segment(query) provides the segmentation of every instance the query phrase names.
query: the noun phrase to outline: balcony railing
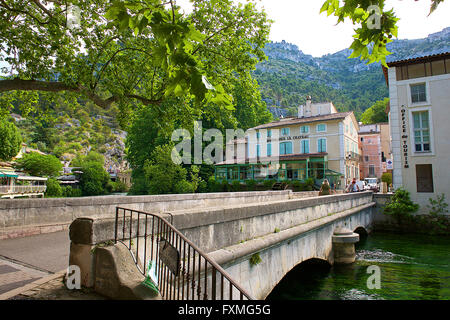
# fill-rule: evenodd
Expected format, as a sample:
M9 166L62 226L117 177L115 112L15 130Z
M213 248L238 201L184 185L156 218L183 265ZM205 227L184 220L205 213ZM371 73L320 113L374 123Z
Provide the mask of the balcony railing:
M35 186L19 186L15 185L13 186L0 186L0 195L19 194L39 193L43 193L47 190L45 185Z
M362 162L362 156L360 154L350 151L346 153L346 159L348 160L352 160Z

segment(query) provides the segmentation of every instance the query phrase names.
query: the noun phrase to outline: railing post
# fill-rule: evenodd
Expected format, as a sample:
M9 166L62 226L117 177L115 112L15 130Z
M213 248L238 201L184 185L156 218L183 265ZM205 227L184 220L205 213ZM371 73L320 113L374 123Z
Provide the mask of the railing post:
M119 207L116 207L116 211L115 224L115 239L114 237L115 244L117 244L118 230L118 221L119 211Z

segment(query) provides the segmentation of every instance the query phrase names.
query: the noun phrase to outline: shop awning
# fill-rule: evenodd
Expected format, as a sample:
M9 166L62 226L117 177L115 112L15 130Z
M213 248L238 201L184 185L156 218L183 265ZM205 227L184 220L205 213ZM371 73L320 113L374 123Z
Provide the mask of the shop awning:
M338 172L328 169L325 170L325 175L328 176L344 176L344 174L343 174L339 172Z
M8 172L0 171L0 178L3 177L11 177L15 178L19 176L14 172Z
M46 181L49 179L47 178L40 177L26 176L16 176L17 178L17 180L32 181Z

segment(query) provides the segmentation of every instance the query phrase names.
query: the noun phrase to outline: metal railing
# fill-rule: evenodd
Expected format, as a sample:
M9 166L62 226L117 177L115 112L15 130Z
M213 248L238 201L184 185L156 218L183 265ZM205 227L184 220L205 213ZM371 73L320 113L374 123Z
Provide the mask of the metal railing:
M157 286L163 299L172 300L222 300L245 299L252 300L253 298L228 275L224 269L206 255L164 218L157 215L129 209L117 207L115 221L115 243L121 242L130 250L137 267L143 275L147 274L148 261L152 261L156 266Z
M0 194L15 194L34 193L41 193L46 191L46 186L21 186L15 185L13 186L0 186Z

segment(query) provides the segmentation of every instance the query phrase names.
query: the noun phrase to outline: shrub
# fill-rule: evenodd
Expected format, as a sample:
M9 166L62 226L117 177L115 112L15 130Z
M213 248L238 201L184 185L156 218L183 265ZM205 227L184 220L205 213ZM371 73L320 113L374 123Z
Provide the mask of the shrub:
M240 181L236 180L232 181L231 187L231 191L233 192L237 192L241 191L241 185Z
M213 192L211 193L220 192L221 190L221 185L220 183L216 181L214 176L210 176L207 183L207 188L208 192Z
M406 190L402 188L398 188L395 192L391 199L387 203L384 208L384 213L392 216L396 218L400 221L401 219L406 217L410 217L412 213L417 211L419 209L419 205L414 203L410 199L410 193Z
M224 192L229 192L231 188L230 187L229 183L225 180L224 179L221 183L221 191Z
M429 198L430 205L426 206L430 209L429 214L433 216L436 216L448 212L448 205L445 201L445 194L441 194L440 196L438 195L435 200L431 198Z
M253 180L246 180L245 183L247 187L247 190L250 191L255 191L257 183L257 181Z
M57 179L51 178L52 179L48 179L46 184L47 186L46 193L44 194L48 197L62 197L63 195L63 190L60 185Z
M265 180L263 183L264 188L268 190L270 190L275 182L277 181L273 180Z
M176 194L183 194L190 193L194 193L194 188L193 184L185 180L181 180L175 184L174 190Z
M259 254L260 253L256 253L252 255L250 259L250 264L253 266L258 264L262 262L262 260Z
M292 182L293 191L296 192L301 191L303 185L305 185L300 181L296 180Z
M386 183L388 187L392 184L392 174L390 173L386 172L382 174L381 181Z
M302 191L312 191L313 189L314 183L314 179L312 178L307 178L309 179L305 180L304 186L304 190Z
M206 181L202 180L201 180L198 185L198 187L196 191L199 193L207 193L208 191L208 183Z
M128 188L126 184L120 180L116 180L118 181L112 182L113 186L113 192L123 193L128 191Z
M81 189L75 188L69 187L71 186L65 186L67 187L62 187L62 196L65 197L80 197L82 196L82 192Z

